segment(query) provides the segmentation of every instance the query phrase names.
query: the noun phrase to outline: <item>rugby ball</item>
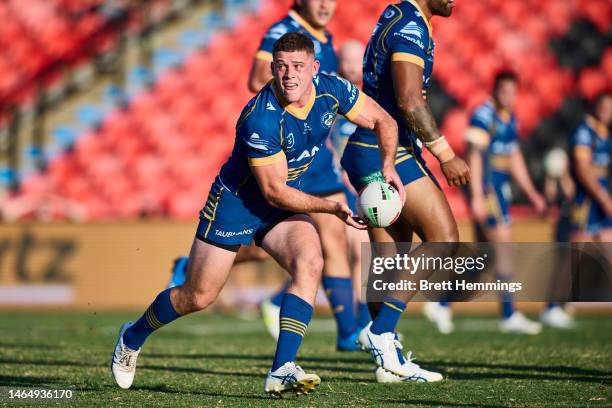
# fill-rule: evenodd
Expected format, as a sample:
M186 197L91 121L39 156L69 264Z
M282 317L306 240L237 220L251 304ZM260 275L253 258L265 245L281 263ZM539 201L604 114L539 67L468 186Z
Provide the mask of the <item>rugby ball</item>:
M395 188L389 184L384 182L372 182L360 191L356 204L358 214L369 226L376 227L386 227L392 224L399 216L402 206L401 200L399 194Z

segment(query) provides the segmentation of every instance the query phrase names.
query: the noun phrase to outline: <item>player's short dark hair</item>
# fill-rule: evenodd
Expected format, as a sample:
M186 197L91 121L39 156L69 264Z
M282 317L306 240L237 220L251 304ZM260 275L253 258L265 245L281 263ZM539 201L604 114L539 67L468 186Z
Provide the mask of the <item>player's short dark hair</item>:
M517 74L512 71L508 70L502 70L495 75L493 88L494 92L498 90L501 83L505 81L510 81L516 83L520 82L519 81Z
M278 52L289 52L304 51L311 55L315 55L313 42L305 35L301 33L295 32L290 32L292 33L287 33L280 37L275 43L273 47L273 56Z

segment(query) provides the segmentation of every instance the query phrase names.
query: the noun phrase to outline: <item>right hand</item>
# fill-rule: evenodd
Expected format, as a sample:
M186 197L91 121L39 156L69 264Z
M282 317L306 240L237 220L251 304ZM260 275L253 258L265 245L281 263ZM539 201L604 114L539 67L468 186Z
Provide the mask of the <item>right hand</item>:
M480 197L473 197L471 201L471 210L473 218L480 224L484 223L487 219L488 215L487 210L486 199L482 196Z
M361 230L366 230L367 226L364 221L358 218L353 216L352 210L345 204L340 202L336 202L333 214L340 218L343 222L352 227Z
M468 167L464 160L457 156L456 156L446 162L440 164L441 169L447 181L450 186L460 187L461 186L469 183L470 179L470 172Z

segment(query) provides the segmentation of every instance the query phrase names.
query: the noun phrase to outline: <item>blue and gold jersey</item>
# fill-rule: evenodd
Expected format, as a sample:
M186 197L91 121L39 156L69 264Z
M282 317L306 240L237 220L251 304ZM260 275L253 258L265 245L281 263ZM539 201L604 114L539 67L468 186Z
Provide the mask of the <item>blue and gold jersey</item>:
M341 157L344 151L348 141L351 135L356 131L357 125L343 117L339 117L335 124L330 135L333 148L338 156Z
M510 112L506 111L498 112L495 108L493 102L489 101L476 108L471 118L466 137L469 143L477 146L483 150L483 163L485 176L492 171L505 173L509 173L510 165L510 154L514 152L518 147L518 128L515 116Z
M575 160L574 156L581 153L579 151L581 148L590 150L594 171L600 181L607 181L610 162L610 142L607 128L598 122L594 117L588 116L573 133L570 139L570 147L572 154L572 161ZM581 187L579 181L577 184L579 190ZM573 169L571 174L576 178Z
M434 51L434 43L431 26L418 6L415 2L407 0L387 7L378 21L368 45L364 56L363 79L363 91L375 100L388 112L395 118L399 126L399 135L400 145L405 146L412 149L416 143L416 136L405 123L396 102L391 69L391 61L405 61L414 63L423 68L423 93L425 97L433 69ZM366 129L359 128L351 140L357 142L368 144L376 144L376 138L374 133Z
M337 114L341 114L350 119L357 117L365 102L365 98L355 86L345 79L320 73L313 80L313 88L310 101L305 107L299 109L289 105L283 106L272 80L248 103L237 122L235 145L231 156L221 170L219 180L225 189L242 198L262 197L260 191L249 166L258 166L286 160L288 165L288 185L299 189L301 176L307 171L319 151L324 149L326 140Z
M337 57L333 45L331 33L315 29L294 10L290 10L287 17L274 24L269 28L261 42L261 44L255 58L271 62L272 58L273 45L283 34L290 32L299 32L306 35L313 41L315 53L315 58L321 62L320 72L332 75L337 75L338 63Z

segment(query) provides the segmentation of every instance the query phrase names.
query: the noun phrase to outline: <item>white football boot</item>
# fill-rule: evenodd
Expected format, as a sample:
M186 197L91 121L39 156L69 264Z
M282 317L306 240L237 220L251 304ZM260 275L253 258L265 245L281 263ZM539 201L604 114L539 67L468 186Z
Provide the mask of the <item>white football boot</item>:
M366 344L367 348L376 364L384 369L402 377L412 375L414 371L412 367L406 364L406 362L400 361L401 345L395 333L391 332L386 332L379 335L374 334L370 330L372 323L370 323L360 332L359 340L361 344Z
M298 366L293 362L288 362L273 372L271 370L268 374L264 384L264 391L274 397L281 397L283 392L292 391L299 395L305 395L321 383L321 379L315 374L306 373Z
M111 368L114 379L119 386L124 389L128 389L132 384L135 374L137 358L140 350L132 350L123 343L123 333L134 323L128 322L121 326L111 362Z
M551 308L548 308L540 315L540 319L543 324L553 328L562 329L568 329L572 328L574 324L573 317L569 314L560 306L555 306Z
M524 316L521 312L515 311L511 316L507 318L502 320L499 325L500 331L507 333L515 333L535 335L540 333L542 328L541 324L533 321Z
M449 334L454 330L454 326L452 320L452 312L450 307L441 305L439 302L427 302L423 307L422 311L426 318L435 325L438 331L443 334Z
M261 312L264 324L270 335L277 341L280 333L280 307L272 303L270 299L264 299L260 305Z
M413 382L435 382L443 380L443 376L439 373L425 370L415 363L413 363L412 353L410 351L407 356L404 364L412 374L404 376L400 376L392 373L379 366L375 372L377 383L390 383Z

